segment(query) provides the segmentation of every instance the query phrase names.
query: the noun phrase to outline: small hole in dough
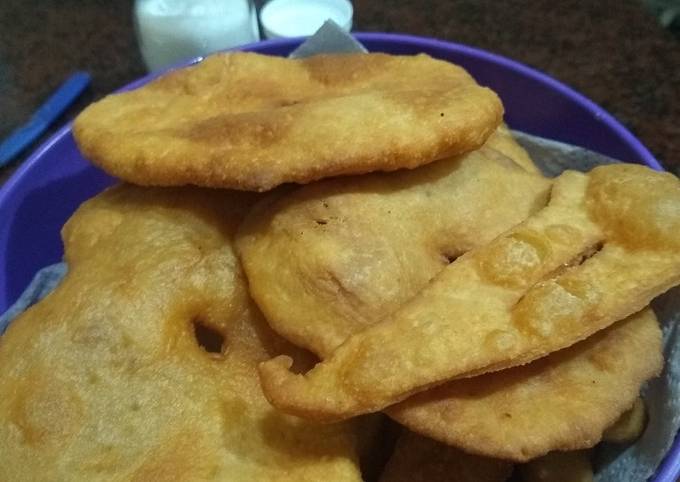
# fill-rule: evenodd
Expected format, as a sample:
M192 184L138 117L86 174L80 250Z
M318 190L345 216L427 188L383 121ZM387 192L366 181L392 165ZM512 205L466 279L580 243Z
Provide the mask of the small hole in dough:
M600 242L584 250L576 260L574 260L573 265L581 265L601 251L605 245L601 242Z
M214 356L220 356L224 353L225 337L217 330L205 324L199 320L194 320L193 323L195 339L197 343L205 352Z
M444 253L442 253L442 257L445 263L446 264L450 264L454 262L459 256L454 254Z

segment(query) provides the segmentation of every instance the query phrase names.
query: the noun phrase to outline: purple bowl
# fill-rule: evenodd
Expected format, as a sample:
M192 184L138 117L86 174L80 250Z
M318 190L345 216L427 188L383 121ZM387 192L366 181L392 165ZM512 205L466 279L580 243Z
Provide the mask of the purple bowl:
M490 87L498 93L506 107L506 120L514 128L533 134L585 147L624 161L644 164L660 170L662 166L633 135L606 111L565 85L542 73L506 58L477 49L434 39L402 35L374 33L360 33L355 36L368 50L398 54L413 54L421 52L462 65L482 84ZM88 163L79 153L71 133L71 125L66 125L30 156L0 190L0 253L4 254L0 259L0 313L4 312L23 290L38 269L61 260L63 252L60 236L60 229L79 204L113 183L114 179ZM677 436L674 445L652 480L656 482L675 482L680 475L680 440ZM288 55L303 39L280 39L248 45L242 49L273 55ZM122 88L129 90L144 84L159 74L151 74ZM196 59L179 65L194 63Z

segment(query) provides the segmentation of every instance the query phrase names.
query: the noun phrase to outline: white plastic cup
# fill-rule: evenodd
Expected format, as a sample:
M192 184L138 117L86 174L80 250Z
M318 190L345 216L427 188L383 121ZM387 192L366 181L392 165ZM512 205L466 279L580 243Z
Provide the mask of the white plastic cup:
M306 36L314 34L323 24L327 20L332 20L344 30L349 32L352 26L353 6L349 0L272 0L265 4L260 13L260 21L265 38L269 39Z
M157 70L183 59L206 55L219 50L260 40L256 13L253 0L136 0L134 8L135 23L138 41L143 59L149 71Z

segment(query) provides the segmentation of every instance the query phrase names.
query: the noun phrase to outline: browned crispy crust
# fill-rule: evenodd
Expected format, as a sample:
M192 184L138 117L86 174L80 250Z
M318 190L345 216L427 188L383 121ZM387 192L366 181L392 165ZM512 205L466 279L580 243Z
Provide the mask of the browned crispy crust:
M478 85L461 67L423 55L397 56L382 54L321 55L304 59L290 59L240 52L212 55L197 65L177 70L135 91L111 95L87 108L74 122L74 137L85 156L114 176L140 185L194 185L263 191L285 182L305 183L325 177L414 167L478 148L501 122L503 108L496 94Z
M263 397L257 376L257 363L275 354L293 349L269 329L248 297L245 281L230 241L253 196L242 193L196 189L148 189L121 185L83 204L62 230L70 272L55 291L14 321L0 343L0 480L17 482L62 481L244 481L271 480L296 482L301 480L360 481L356 423L322 427L276 412ZM224 337L224 347L208 354L196 341L194 321Z
M555 450L566 451L592 447L602 439L603 431L634 403L643 382L659 373L663 364L661 334L656 318L650 308L646 309L575 345L523 366L452 382L422 393L386 410L390 416L415 431L472 453L517 461L526 461Z
M521 482L594 482L594 478L593 469L591 461L591 454L586 450L580 450L578 451L559 451L553 452L524 464L518 466Z
M379 482L502 482L508 479L512 471L512 466L509 462L468 454L455 448L445 445L411 432L405 431L399 437L394 452L387 465L381 477Z
M260 374L266 396L275 405L285 411L324 421L344 419L356 414L377 411L444 382L521 365L571 345L644 308L652 298L680 282L680 242L676 234L680 226L680 182L675 176L635 165L624 164L598 167L588 174L567 171L556 179L548 206L482 248L473 249L449 265L415 297L380 322L351 337L305 376L288 372L290 360L282 356L260 365Z
M550 180L518 168L517 164L531 171L537 171L527 155L503 127L492 135L481 149L459 157L447 159L413 170L325 180L287 192L272 194L249 213L236 238L236 244L248 278L251 294L273 328L290 341L325 358L352 334L360 331L396 309L419 291L453 259L471 249L488 242L542 207L547 202Z

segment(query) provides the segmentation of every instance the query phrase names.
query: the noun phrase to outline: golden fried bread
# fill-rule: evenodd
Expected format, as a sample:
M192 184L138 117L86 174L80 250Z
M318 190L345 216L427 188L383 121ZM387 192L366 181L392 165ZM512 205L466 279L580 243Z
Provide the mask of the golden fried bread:
M273 328L287 339L325 358L351 335L373 324L417 293L453 259L475 247L488 242L542 207L547 199L550 182L542 176L525 172L517 164L535 170L526 153L514 142L505 129L499 129L481 149L460 157L440 161L414 170L326 180L288 192L274 193L251 212L237 234L236 244L248 278L251 294Z
M444 382L521 365L571 345L644 308L654 297L680 282L680 182L675 176L635 165L611 165L596 168L588 174L567 171L555 180L548 206L482 248L473 249L449 265L417 295L384 320L352 336L304 376L289 372L290 357L281 356L260 365L260 375L266 397L283 411L330 422L381 409Z
M647 420L647 416L644 402L642 398L637 398L632 407L624 413L609 427L604 431L602 439L607 442L622 444L631 443L641 436L645 428Z
M111 95L87 108L75 121L74 134L83 155L112 175L140 185L194 185L264 191L286 182L304 183L332 176L411 168L478 148L502 121L502 103L492 91L479 86L461 67L423 55L398 57L384 54L320 55L302 59L288 59L251 53L235 52L212 55L196 65L177 70L134 91Z
M452 447L447 446L405 430L399 437L394 452L387 465L381 477L379 482L502 482L508 479L512 470L512 465L507 462L468 454Z
M537 459L531 461L519 467L520 478L521 482L593 482L594 478L590 456L587 451L570 451L568 452L553 452Z
M300 354L270 330L251 301L231 241L237 225L252 199L249 195L197 189L143 189L121 185L85 203L62 230L69 273L56 290L13 322L0 342L0 481L255 481L361 481L357 460L358 425L354 422L322 427L275 411L263 397L257 376L257 363L279 353Z
M659 373L663 364L661 332L651 308L646 309L572 346L526 365L466 379L456 380L419 394L386 410L392 418L418 432L471 453L517 461L526 461L556 450L574 450L592 447L601 440L604 431L632 406L643 382Z
M508 158L528 172L540 174L541 170L536 166L526 150L516 141L507 125L503 123L498 128L493 135L489 137L485 147L492 149L502 154ZM494 188L499 187L494 185Z

